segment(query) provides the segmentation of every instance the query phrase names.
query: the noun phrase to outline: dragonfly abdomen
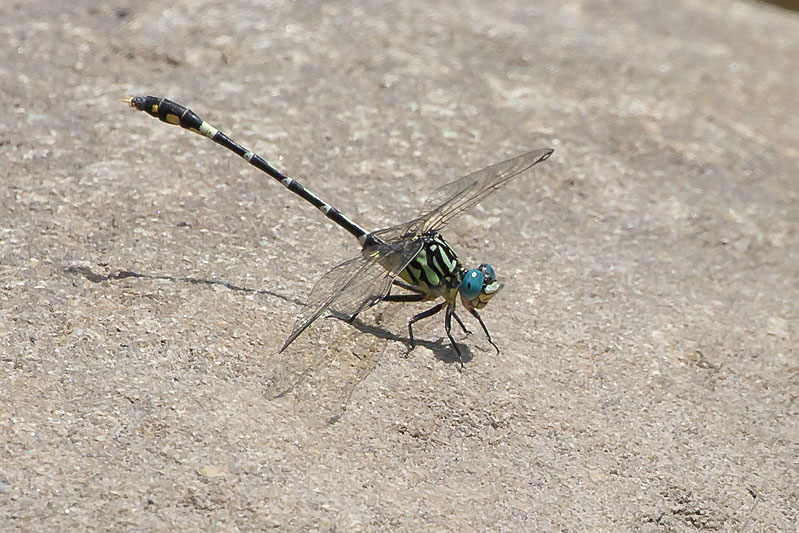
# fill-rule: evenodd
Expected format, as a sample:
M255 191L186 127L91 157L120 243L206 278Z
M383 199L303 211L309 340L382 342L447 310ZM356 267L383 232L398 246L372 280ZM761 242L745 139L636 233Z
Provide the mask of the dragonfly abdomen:
M261 156L243 147L225 134L204 120L194 112L182 105L168 99L154 96L138 96L125 100L129 105L167 123L176 125L206 137L236 154L252 165L278 181L285 187L321 211L328 218L346 230L364 244L364 240L367 236L367 232L336 209L325 202L297 181L281 173Z

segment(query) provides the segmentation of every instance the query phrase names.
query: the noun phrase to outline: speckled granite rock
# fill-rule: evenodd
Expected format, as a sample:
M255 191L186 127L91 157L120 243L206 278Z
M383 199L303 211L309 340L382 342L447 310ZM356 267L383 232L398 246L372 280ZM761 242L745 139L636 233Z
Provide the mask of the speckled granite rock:
M0 353L0 530L114 529L455 530L790 530L797 521L797 323L799 319L799 20L795 14L752 2L373 2L367 3L146 1L53 3L12 0L0 4L0 99ZM358 247L324 218L211 143L132 112L119 99L139 93L163 94L189 105L364 225L374 229L411 218L427 193L448 180L533 147L553 146L556 155L528 178L517 181L451 226L446 235L470 264L489 259L507 285L483 315L503 353L497 357L478 333L468 338L470 360L462 374L453 363L438 319L419 325L420 347L404 359L405 321L419 306L387 306L366 314L356 327L324 319L283 355L276 354L314 280ZM277 399L278 386L304 372L296 387Z

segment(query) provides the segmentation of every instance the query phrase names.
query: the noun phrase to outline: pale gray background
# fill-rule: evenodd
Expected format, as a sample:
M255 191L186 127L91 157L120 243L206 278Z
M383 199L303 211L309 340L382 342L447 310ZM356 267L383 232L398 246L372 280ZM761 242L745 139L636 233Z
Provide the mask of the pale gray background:
M721 1L372 2L368 3L201 1L36 2L5 0L0 5L0 365L0 530L104 529L175 530L255 528L369 530L791 530L797 521L797 327L799 319L799 18L763 3ZM357 327L323 319L281 356L276 354L315 279L358 250L354 240L281 188L214 144L125 107L120 98L143 92L184 102L370 229L412 218L427 193L451 179L534 147L553 146L554 158L457 221L446 233L469 264L490 260L507 286L482 313L503 353L497 357L478 332L464 341L471 359L462 374L452 360L440 316L418 325L422 345L405 359L406 320L423 305L385 306L364 315ZM282 398L274 395L305 372L298 385Z

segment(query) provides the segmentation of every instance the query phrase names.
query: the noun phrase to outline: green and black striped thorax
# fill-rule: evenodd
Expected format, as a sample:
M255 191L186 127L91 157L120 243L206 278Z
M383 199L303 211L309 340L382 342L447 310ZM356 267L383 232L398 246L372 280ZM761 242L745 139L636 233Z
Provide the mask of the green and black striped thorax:
M416 238L422 242L422 248L399 275L401 279L431 296L442 296L448 300L453 299L461 282L464 270L452 248L437 231L429 231Z

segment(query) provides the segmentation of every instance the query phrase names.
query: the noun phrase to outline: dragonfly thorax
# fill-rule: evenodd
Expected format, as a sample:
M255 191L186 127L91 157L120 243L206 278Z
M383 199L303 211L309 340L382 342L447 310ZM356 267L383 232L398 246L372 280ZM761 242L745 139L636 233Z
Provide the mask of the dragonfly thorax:
M437 231L429 231L416 238L422 243L421 249L400 274L400 278L431 298L442 297L451 305L455 304L456 299L459 294L463 305L470 310L483 308L494 295L502 288L502 284L496 281L496 276L492 267L484 262L476 269L468 270L462 266L454 250Z
M416 238L423 244L420 250L399 275L403 280L432 298L441 296L450 301L454 300L464 272L456 253L438 232L429 231Z

